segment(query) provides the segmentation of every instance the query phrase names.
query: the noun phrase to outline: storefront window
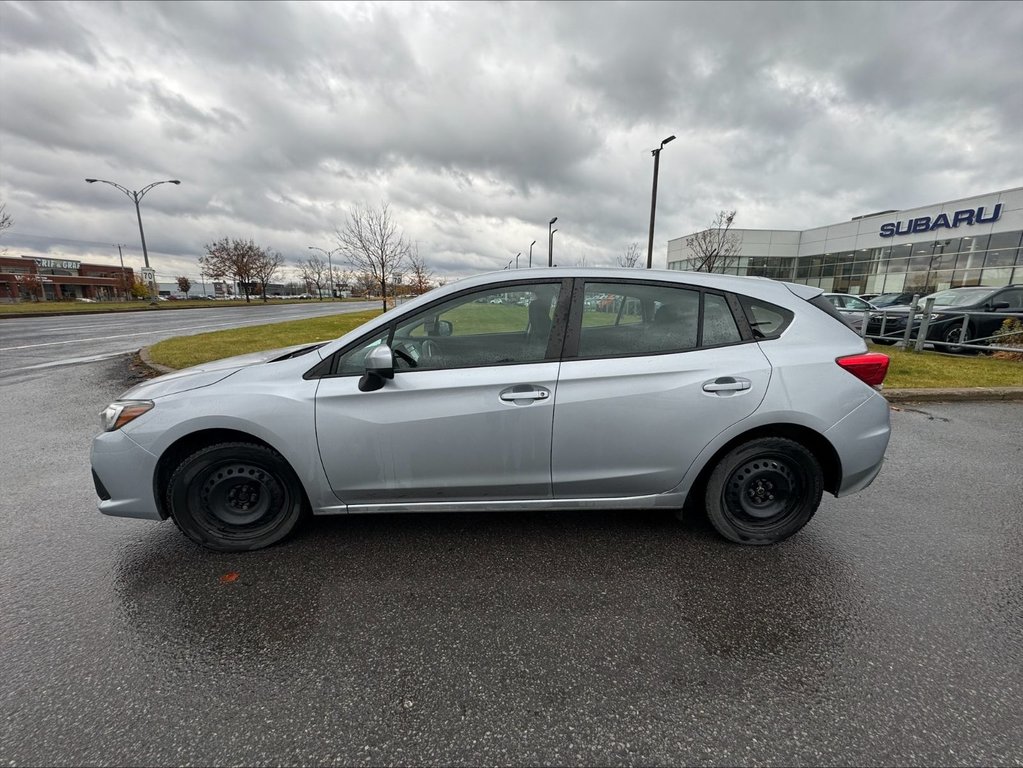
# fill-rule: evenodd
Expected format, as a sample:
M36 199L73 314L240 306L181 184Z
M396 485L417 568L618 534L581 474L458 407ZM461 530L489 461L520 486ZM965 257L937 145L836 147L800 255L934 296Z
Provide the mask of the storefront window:
M984 267L999 267L1012 266L1015 262L1020 241L1021 232L1015 232L991 234L987 249L987 254Z

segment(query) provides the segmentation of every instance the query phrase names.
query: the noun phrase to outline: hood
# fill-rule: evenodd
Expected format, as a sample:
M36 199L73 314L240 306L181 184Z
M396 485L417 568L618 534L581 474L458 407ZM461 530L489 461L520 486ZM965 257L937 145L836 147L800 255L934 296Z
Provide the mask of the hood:
M211 385L223 380L241 369L295 356L297 352L314 350L323 344L301 344L278 349L246 354L213 361L160 376L142 383L125 392L119 399L153 399Z

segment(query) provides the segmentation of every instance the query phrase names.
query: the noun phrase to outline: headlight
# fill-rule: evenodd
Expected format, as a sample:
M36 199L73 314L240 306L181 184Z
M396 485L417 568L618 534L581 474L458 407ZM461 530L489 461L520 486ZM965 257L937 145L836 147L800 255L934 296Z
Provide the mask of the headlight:
M128 401L117 401L111 404L101 412L100 416L102 429L107 432L119 429L150 410L154 407L154 402L146 400L132 400Z

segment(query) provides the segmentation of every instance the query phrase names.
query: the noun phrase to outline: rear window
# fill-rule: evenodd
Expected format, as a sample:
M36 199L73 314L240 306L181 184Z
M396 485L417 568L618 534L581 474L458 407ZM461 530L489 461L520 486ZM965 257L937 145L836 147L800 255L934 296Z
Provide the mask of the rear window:
M839 312L829 299L822 294L814 298L809 300L809 303L816 307L847 327L856 330L843 313Z
M791 311L773 304L746 296L738 296L739 300L755 339L768 339L778 337L791 322L793 315ZM824 302L833 312L838 313L823 296L817 297Z

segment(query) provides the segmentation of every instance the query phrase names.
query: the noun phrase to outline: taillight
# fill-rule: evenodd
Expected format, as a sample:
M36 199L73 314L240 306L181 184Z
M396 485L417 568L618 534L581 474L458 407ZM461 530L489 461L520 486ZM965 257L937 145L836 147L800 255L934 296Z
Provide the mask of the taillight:
M887 355L874 352L837 358L835 362L845 370L854 375L868 385L878 387L882 385L888 370L890 359Z

